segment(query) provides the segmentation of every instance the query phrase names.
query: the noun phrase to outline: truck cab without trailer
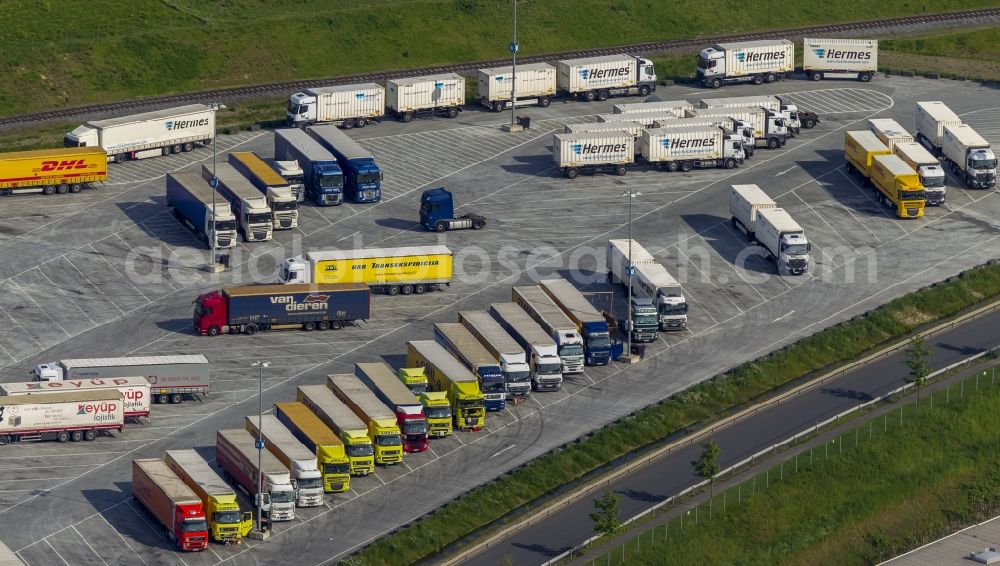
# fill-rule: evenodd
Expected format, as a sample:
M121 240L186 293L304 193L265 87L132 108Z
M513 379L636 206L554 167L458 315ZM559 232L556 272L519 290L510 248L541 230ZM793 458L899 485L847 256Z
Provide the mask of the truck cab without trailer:
M356 363L355 368L355 375L366 384L379 400L395 412L396 422L403 435L403 448L405 452L425 452L428 448L428 423L420 402L404 384L400 382L392 368L382 362L378 363Z
M368 435L374 445L375 463L388 466L403 463L403 440L400 428L397 424L395 416L357 377L351 374L334 374L327 377L327 386L337 398L350 408L361 421L367 424Z
M350 474L355 475L368 475L374 471L374 449L366 424L361 421L348 406L341 401L325 385L309 385L297 387L297 401L307 406L318 418L338 435L345 446L350 464Z
M435 341L429 340L407 341L407 365L411 367L423 367L427 373L432 388L437 391L446 393L452 410L455 428L462 430L480 431L484 425L485 419L484 396L480 390L477 378Z
M451 230L472 228L478 230L483 228L486 224L486 219L480 215L469 213L456 217L454 211L454 202L452 193L443 188L427 189L421 194L420 209L420 223L425 229L440 232Z
M481 391L484 396L484 403L487 411L499 411L505 408L507 393L506 382L498 361L475 337L472 333L461 324L462 323L434 323L434 334L435 340L477 377Z
M374 155L335 126L329 125L308 126L305 131L335 156L343 172L345 199L355 203L373 203L381 201L381 185L383 174L375 161Z

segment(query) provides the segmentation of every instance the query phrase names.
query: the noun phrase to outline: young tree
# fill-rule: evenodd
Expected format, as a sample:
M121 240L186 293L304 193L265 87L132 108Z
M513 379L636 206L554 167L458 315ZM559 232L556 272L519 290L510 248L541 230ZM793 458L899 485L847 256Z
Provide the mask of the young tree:
M932 348L926 345L923 336L914 336L910 341L910 345L905 352L904 364L909 368L910 376L915 386L917 397L917 406L919 406L920 394L922 388L926 383L927 378L930 373L929 360L932 352Z
M602 498L594 500L595 512L589 515L594 523L594 530L596 534L607 536L613 535L617 533L621 530L623 525L619 519L619 504L620 496L608 490Z
M713 440L710 440L702 444L703 450L696 461L692 461L692 465L696 474L704 479L709 480L710 490L710 518L712 514L712 501L714 498L714 484L716 476L720 470L720 466L718 461L721 449Z

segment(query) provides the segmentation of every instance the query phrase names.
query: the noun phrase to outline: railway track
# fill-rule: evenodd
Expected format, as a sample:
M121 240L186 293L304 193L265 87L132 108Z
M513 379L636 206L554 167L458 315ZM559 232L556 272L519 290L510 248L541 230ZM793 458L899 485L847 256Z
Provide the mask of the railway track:
M216 102L231 102L277 95L286 95L303 89L321 86L383 81L389 78L394 78L451 72L470 74L481 68L503 66L509 62L507 58L414 69L358 74L318 79L279 82L139 99L53 110L0 118L0 130L40 123L75 118L96 118L131 112L154 110L180 104ZM562 59L608 55L624 52L641 53L647 55L696 50L711 44L726 41L744 41L779 38L798 39L803 37L836 34L855 35L862 32L883 32L917 26L937 26L973 23L978 25L991 20L1000 22L1000 8L985 9L816 26L801 28L636 44L520 57L518 62L525 63L550 62Z

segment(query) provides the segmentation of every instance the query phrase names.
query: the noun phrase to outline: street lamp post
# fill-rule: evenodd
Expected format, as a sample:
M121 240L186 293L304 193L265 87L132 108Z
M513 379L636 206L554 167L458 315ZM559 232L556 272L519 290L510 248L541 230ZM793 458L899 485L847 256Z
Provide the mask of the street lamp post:
M631 255L632 247L632 236L631 232L632 224L632 201L643 193L632 190L627 190L620 196L629 198L628 215L628 270L627 268L628 285L627 320L626 318L627 329L626 333L627 343L626 355L631 357L632 315L632 289L634 273L634 268Z
M251 362L251 367L256 367L258 370L259 392L258 396L259 400L258 425L257 424L258 433L256 441L256 446L258 453L258 466L257 489L256 499L257 507L257 532L262 532L262 494L261 490L263 483L262 460L262 452L264 448L264 442L262 434L262 416L263 412L262 397L262 375L263 369L269 367L269 362L260 360Z
M514 126L516 119L515 115L516 109L516 56L519 49L519 45L517 41L517 0L513 0L513 14L512 41L510 48L512 55L512 82L511 113L511 125Z
M210 238L210 250L211 266L213 270L217 268L218 262L216 241L217 235L216 192L217 194L218 180L216 173L217 151L217 115L213 119L213 132L212 149L213 153L212 160L212 178L209 182L212 189L212 230ZM221 104L217 103L213 103L209 106L216 112L220 109Z

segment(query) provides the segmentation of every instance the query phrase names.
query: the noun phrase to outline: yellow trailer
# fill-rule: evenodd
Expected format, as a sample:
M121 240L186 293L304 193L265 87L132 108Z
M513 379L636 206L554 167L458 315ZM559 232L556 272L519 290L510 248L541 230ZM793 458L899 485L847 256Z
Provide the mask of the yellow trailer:
M870 175L876 194L883 203L892 208L899 218L918 218L923 216L925 205L925 194L918 173L896 155L877 155L872 160Z
M402 294L420 294L426 291L439 289L442 284L449 285L453 276L452 251L444 245L392 248L375 248L310 252L300 256L283 260L279 276L283 283L361 283L369 285L374 292L383 292L391 295Z
M0 192L7 195L16 192L41 192L47 195L56 193L63 194L70 192L77 193L90 183L107 181L107 153L99 147L79 147L0 153Z
M880 155L891 155L892 151L873 133L869 131L846 131L845 136L845 149L846 169L848 173L859 175L862 179L862 184L866 186L870 183L870 171L873 157Z

